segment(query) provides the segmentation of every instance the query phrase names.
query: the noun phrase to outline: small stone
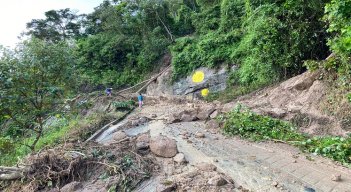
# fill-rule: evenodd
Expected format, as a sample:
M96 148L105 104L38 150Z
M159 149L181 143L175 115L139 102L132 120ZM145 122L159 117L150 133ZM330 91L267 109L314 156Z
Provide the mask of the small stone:
M341 174L334 174L331 179L331 180L336 182L341 181Z
M175 183L172 183L168 184L170 183L167 183L163 184L159 186L156 188L156 192L170 192L174 191L177 187Z
M220 126L218 122L216 121L218 120L213 119L211 120L210 120L206 123L206 127L204 128L209 129L218 129Z
M201 120L207 120L209 118L210 114L212 114L215 110L215 109L211 107L209 108L201 109L201 111L197 114L197 118Z
M180 119L182 122L191 122L196 120L197 119L196 116L192 116L194 115L184 113L184 115L183 113Z
M113 140L118 141L119 141L127 137L126 133L123 131L117 131L117 132L113 134Z
M292 160L292 163L297 163L297 160L293 159L295 160Z
M215 186L222 186L227 184L228 183L222 176L218 175L215 176L209 179L207 183L210 185Z
M278 182L274 181L271 185L275 187L279 186L278 185Z
M151 117L152 118L156 118L158 116L156 114L152 114Z
M139 123L137 124L141 125L146 123L150 120L149 119L148 117L141 117L138 119Z
M212 161L217 162L218 162L218 159L215 159Z
M308 187L305 186L304 188L304 192L315 192L315 189Z
M190 137L184 135L183 137L182 135L182 139L186 140Z
M60 190L56 188L52 188L54 189L50 189L49 191L46 192L60 192Z
M184 136L188 135L188 132L187 131L183 131L179 134Z
M59 190L62 192L69 192L76 191L81 188L82 188L82 184L79 182L74 182L76 181L69 183L64 186Z
M178 163L180 163L178 164L186 163L185 155L182 153L178 153L174 158L173 156L173 160Z
M169 116L167 120L167 123L170 124L177 123L181 121L178 115L177 114L173 114Z
M214 171L216 170L216 166L212 164L203 162L199 163L196 165L201 171Z
M211 119L213 119L217 117L218 115L218 110L215 110L210 116Z
M197 138L205 138L205 134L203 133L196 133L195 136Z

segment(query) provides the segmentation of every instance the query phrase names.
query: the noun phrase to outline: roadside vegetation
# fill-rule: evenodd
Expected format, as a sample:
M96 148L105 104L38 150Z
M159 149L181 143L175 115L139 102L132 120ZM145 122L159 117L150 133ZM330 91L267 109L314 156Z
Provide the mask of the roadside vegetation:
M120 112L106 113L100 112L102 113L96 113L86 116L81 115L75 116L71 116L54 117L50 119L51 123L44 127L43 133L39 141L37 142L34 150L31 150L28 146L35 141L36 137L35 136L29 137L19 137L15 140L8 136L6 137L0 137L0 164L8 166L15 164L21 159L28 154L36 152L44 148L50 148L62 143L69 142L83 142L87 139L98 130L105 125L118 118L122 117L125 112Z
M254 141L271 141L287 143L298 147L303 151L330 158L336 161L340 162L346 166L351 167L351 138L350 136L346 138L334 136L311 136L301 133L296 126L288 122L257 114L239 105L234 110L219 118L224 122L223 130L224 134L231 136L239 136Z

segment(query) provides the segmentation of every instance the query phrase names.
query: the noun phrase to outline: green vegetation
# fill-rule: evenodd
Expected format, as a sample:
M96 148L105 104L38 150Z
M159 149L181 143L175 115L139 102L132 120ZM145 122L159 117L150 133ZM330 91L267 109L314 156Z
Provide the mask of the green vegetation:
M323 29L325 24L321 21L326 1L316 0L306 2L306 1L287 0L283 1L259 1L253 0L249 1L237 0L230 1L226 0L209 2L199 1L198 4L200 11L193 13L193 23L195 27L195 34L190 37L179 38L171 49L173 57L174 73L174 78L178 78L185 75L200 66L217 67L224 64L230 65L235 64L240 66L239 70L233 75L235 79L234 83L244 85L251 85L255 84L259 86L274 82L281 79L300 73L304 70L303 65L303 61L307 59L321 59L326 57L328 49L325 45L326 39L326 31Z
M273 139L285 141L301 141L305 139L305 136L297 132L297 129L289 123L276 119L266 116L262 116L252 112L246 109L244 109L239 105L238 107L224 117L225 122L223 130L226 134L233 136L234 135L239 135L242 137L257 141Z
M7 136L15 138L21 136L35 135L33 142L28 144L33 151L37 143L43 133L44 125L44 119L48 117L60 113L60 106L65 98L67 97L74 88L76 79L74 67L74 60L71 54L71 48L66 42L52 43L33 38L33 39L24 42L16 51L4 50L0 62L1 73L0 74L0 96L1 100L0 105L0 124L2 121L6 122L6 129L0 130Z
M299 147L304 151L324 156L340 162L347 166L351 166L351 137L346 138L329 136L321 137L311 137L305 134L300 133L296 127L289 123L281 120L271 118L271 117L259 115L252 112L247 109L244 109L239 105L231 112L220 118L220 120L224 121L224 126L223 130L224 134L231 136L238 135L244 138L247 138L254 141L259 141L270 140L289 143Z
M245 85L247 86L241 85L234 85L229 88L224 90L225 91L214 93L209 93L209 95L204 99L207 101L212 101L217 100L224 103L227 103L243 95L248 94L256 90L258 90L263 86L253 85Z
M135 102L133 100L129 100L129 101L116 102L112 102L113 107L117 110L130 110L134 108L135 106Z
M34 151L37 151L43 148L47 147L51 147L64 142L68 140L74 141L78 140L83 141L87 139L95 132L104 125L115 119L120 117L124 114L119 112L118 113L108 114L93 114L89 116L84 117L78 116L71 119L67 119L63 117L53 119L54 124L46 127L45 128L42 135L40 139L37 143L35 147ZM19 138L15 140L11 140L9 136L7 137L0 137L0 165L12 165L16 163L20 159L31 152L31 149L27 145L31 144L36 138L35 136L24 138Z

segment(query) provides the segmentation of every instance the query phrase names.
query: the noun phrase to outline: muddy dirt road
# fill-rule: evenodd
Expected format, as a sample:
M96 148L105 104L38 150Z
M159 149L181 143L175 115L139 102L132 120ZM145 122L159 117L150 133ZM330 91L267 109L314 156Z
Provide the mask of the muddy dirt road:
M153 137L161 134L172 138L177 141L178 150L184 154L190 165L194 165L201 162L206 162L215 165L219 171L232 178L236 185L241 186L252 191L305 191L342 192L351 191L351 171L327 159L302 153L297 149L286 144L266 142L262 143L253 143L242 140L238 138L228 138L222 135L219 130L207 129L204 121L188 122L183 122L168 124L165 122L172 114L190 107L195 107L193 103L181 102L177 103L166 101L147 104L143 109L138 109L127 118L144 117L148 117L151 119L147 124L131 128L125 131L129 136L133 136L147 132ZM95 140L103 143L108 141L111 137L110 135L120 129L120 124L112 127L106 132L101 135ZM152 191L156 179L154 178L142 185L135 191ZM341 181L332 181L333 175L341 175ZM201 107L208 104L203 103L196 103Z

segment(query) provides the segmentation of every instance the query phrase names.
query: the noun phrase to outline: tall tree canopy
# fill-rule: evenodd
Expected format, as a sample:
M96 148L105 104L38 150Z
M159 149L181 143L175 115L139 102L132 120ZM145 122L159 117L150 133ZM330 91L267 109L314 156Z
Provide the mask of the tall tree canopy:
M80 36L82 32L82 27L81 27L84 15L78 15L73 11L68 8L64 9L58 10L52 10L45 12L45 19L33 19L31 22L27 23L27 28L28 30L27 35L31 35L37 38L44 40L49 40L55 42L63 40L66 40L70 38L75 38Z
M46 42L38 39L34 39L22 43L15 52L4 50L0 62L0 116L8 121L6 130L1 130L1 132L7 132L15 138L18 134L26 136L32 135L36 136L34 142L30 144L30 148L34 150L35 145L42 134L44 121L48 116L52 115L58 110L57 108L70 90L72 90L76 78L75 74L74 65L75 60L72 55L71 49L65 42L55 43Z

